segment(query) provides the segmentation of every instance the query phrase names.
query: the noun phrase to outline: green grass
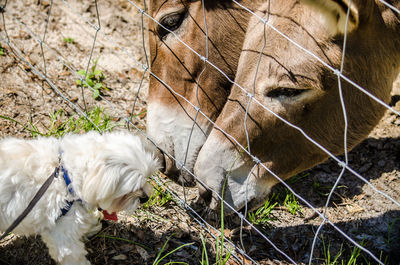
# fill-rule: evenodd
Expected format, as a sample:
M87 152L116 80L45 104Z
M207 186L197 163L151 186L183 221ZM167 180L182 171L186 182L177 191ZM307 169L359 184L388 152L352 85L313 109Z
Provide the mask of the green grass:
M5 50L0 43L0 56L5 56Z
M115 127L120 125L112 120L112 118L105 112L104 108L96 107L88 111L87 115L91 122L83 116L76 115L70 116L62 109L60 109L53 113L49 114L50 123L48 127L44 126L44 129L40 129L37 125L30 121L25 124L9 117L0 115L0 119L8 120L22 127L27 132L31 133L32 137L43 136L47 137L51 136L60 137L68 133L81 133L99 129L100 132L106 131L110 131Z
M284 205L287 209L292 215L296 215L297 212L302 212L301 207L294 194L288 190L286 191L289 193L287 193L283 203Z
M156 205L161 207L174 200L173 199L172 194L164 187L161 186L155 183L153 183L154 188L153 192L151 196L147 202L141 205L141 208L146 209L147 209L155 205Z
M330 251L330 246L331 242L328 243L328 245L327 247L324 238L325 237L322 237L323 250L324 256L325 259L323 264L328 265L334 265L339 264L339 259L343 252L342 247L342 245L340 251L334 256L333 257Z
M93 237L93 238L97 238L97 237L109 239L113 240L120 241L135 245L139 246L148 251L152 250L151 249L151 248L145 245L134 241L119 237L106 235L104 234L98 234Z
M170 239L173 235L171 235L163 245L156 258L153 263L153 265L158 265L162 261L172 254L180 249L194 244L194 242L184 244L161 256L163 254ZM184 262L180 262L171 261L162 264L186 264L188 265L188 263Z
M257 225L267 225L270 221L274 220L270 215L272 211L278 203L276 200L276 194L272 194L266 201L263 206L256 210L248 213L248 219L252 224Z
M371 265L376 263L375 261L371 261L366 258L366 254L363 253L360 247L354 246L349 245L347 249L344 249L343 244L340 246L340 250L335 254L331 254L331 244L330 240L327 246L324 237L322 237L323 250L324 258L322 259L322 264L327 265ZM388 264L388 257L383 258L383 254L382 251L379 258L384 264ZM358 244L363 247L367 245L364 239Z
M392 234L393 226L398 222L400 222L400 218L395 218L388 226L388 228L387 239L385 240L387 245L390 246L392 243Z
M333 185L324 185L318 182L319 181L314 181L313 184L313 191L321 196L326 197L328 196L331 191L333 187ZM336 187L336 191L337 190L341 188L345 188L345 186L341 185L340 185Z
M310 174L311 173L307 173L303 174L298 174L292 177L291 177L285 181L285 182L289 184L289 185L294 184L309 176Z
M75 40L71 37L64 37L63 40L63 42L70 44L76 43L75 42Z
M40 132L35 125L31 124L30 125L38 135L47 136L53 136L60 137L68 133L81 133L90 131L94 130L98 130L99 132L110 131L118 125L120 125L112 121L111 117L105 112L104 108L96 107L88 111L87 115L90 120L87 119L83 116L74 115L68 118L64 110L61 109L51 114L50 115L50 125L44 133ZM31 136L36 136L34 132Z
M203 265L209 265L209 260L207 252L206 242L202 234L200 234L200 236L202 244L202 254L200 264Z
M97 59L93 61L93 65L89 69L87 73L86 70L82 69L78 71L77 70L77 74L81 76L83 78L76 80L76 84L80 86L86 87L90 86L92 88L93 96L94 99L100 99L100 95L102 95L104 90L105 90L109 91L109 87L108 89L103 82L105 80L105 76L101 70L97 69L97 66L99 58L97 58Z

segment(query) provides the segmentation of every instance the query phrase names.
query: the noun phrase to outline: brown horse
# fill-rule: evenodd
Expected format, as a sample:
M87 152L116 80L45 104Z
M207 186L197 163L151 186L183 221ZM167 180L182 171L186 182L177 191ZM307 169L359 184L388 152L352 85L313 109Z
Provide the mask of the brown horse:
M150 20L150 46L151 70L155 76L151 76L148 102L147 133L166 151L165 160L165 170L167 175L171 177L180 175L188 182L193 182L191 175L185 170L180 170L183 164L187 170L192 171L198 153L212 128L212 124L207 119L215 121L222 109L230 92L232 84L224 75L233 80L235 76L237 66L250 14L230 1L204 1L204 7L201 1L177 0L151 0L150 5L150 13L157 22ZM224 74L204 62L201 55L221 70ZM256 1L241 1L249 7L254 6ZM200 108L208 118L201 114L197 113L196 108ZM170 158L175 156L176 161Z
M338 74L330 68L341 69L345 31L347 38L343 69L343 74L383 101L388 102L393 82L400 69L400 26L399 15L379 1L348 0L340 1L299 1L291 0L283 1L271 0L262 5L257 13L259 17L253 16L248 27L235 78L235 83L228 96L219 101L218 107L224 106L222 111L211 111L210 116L217 121L215 127L208 126L203 138L199 141L195 152L189 154L191 163L195 161L194 173L211 188L221 194L226 180L224 199L238 210L249 200L249 208L256 207L264 200L270 189L278 181L275 175L285 179L326 160L328 155L305 137L303 132L335 155L345 152L344 137L345 127L344 116L348 119L347 138L347 151L351 149L366 137L382 116L385 109L378 103L347 82L341 79L339 90ZM170 101L162 106L170 112L181 107L175 102ZM218 83L215 78L204 74L202 79L207 85ZM150 104L159 92L151 83ZM170 138L158 138L165 144L182 136L178 134ZM201 108L208 116L209 105L199 100ZM211 208L216 208L220 201L213 196L210 204ZM184 119L174 117L171 122L184 125ZM316 55L319 59L296 46L294 42ZM343 92L343 100L346 110L344 114L339 91ZM209 86L203 85L202 90L208 95ZM395 7L400 8L399 1L390 1ZM186 29L179 34L196 34ZM300 131L287 124L282 119L301 129ZM163 70L173 73L176 67ZM198 154L196 153L205 139L205 143ZM174 75L174 80L183 80L179 76ZM169 120L166 111L162 119ZM157 72L162 72L160 68L152 69ZM209 193L203 190L203 197ZM229 46L229 41L225 41L225 45Z

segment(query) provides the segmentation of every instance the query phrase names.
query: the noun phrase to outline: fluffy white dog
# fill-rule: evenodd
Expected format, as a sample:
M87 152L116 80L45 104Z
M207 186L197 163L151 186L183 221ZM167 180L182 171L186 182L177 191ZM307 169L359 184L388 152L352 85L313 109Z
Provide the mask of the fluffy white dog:
M0 140L0 230L4 231L23 211L41 186L58 166L63 169L55 179L38 203L20 224L13 230L17 234L25 235L40 234L48 247L51 257L61 264L90 264L85 256L87 252L82 241L85 235L96 233L102 228L99 220L103 217L98 208L113 212L123 210L133 212L139 204L139 200L143 195L151 193L151 185L147 183L147 177L153 174L159 167L150 144L146 144L141 137L132 134L119 132L108 133L101 135L95 132L91 132L83 135L68 135L61 139L49 138L40 138L33 140L26 140L11 138Z

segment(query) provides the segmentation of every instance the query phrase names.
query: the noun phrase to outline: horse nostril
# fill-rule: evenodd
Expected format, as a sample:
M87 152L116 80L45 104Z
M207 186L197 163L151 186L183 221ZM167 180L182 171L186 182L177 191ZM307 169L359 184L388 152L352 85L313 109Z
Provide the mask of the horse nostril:
M143 194L143 195L139 197L139 200L141 204L146 203L149 199L149 197L145 194Z

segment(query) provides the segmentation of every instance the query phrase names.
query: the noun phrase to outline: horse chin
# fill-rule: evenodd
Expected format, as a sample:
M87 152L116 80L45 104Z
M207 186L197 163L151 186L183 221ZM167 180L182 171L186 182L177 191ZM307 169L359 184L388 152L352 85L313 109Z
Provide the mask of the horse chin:
M225 203L224 206L224 213L228 215L232 214L240 210L250 211L255 209L262 205L267 197L270 191L270 185L265 185L264 181L256 176L252 174L250 174L250 170L243 172L243 169L231 172L227 179L226 185L224 189L224 194L223 199ZM217 207L221 208L220 199L213 196L209 206L213 209L220 211L222 209L215 208Z
M244 208L251 210L263 204L273 184L268 182L269 178L263 178L257 174L258 171L251 172L253 167L252 163L246 163L243 161L238 161L238 166L234 168L222 167L219 165L225 164L223 162L212 165L212 160L203 161L201 160L195 165L195 172L201 181L198 185L200 198L199 201L203 202L210 209L218 212L222 210L221 205L221 198L224 202L223 213L228 215Z
M262 183L254 181L246 175L234 175L236 172L232 172L228 178L225 186L223 189L224 196L216 195L215 190L218 187L209 187L214 191L204 188L202 185L198 185L199 191L199 197L195 205L195 209L202 214L203 217L210 221L218 221L223 211L223 216L232 216L239 211L243 213L245 211L249 212L258 208L264 203L268 196L270 188L262 185ZM222 200L224 201L222 209Z

